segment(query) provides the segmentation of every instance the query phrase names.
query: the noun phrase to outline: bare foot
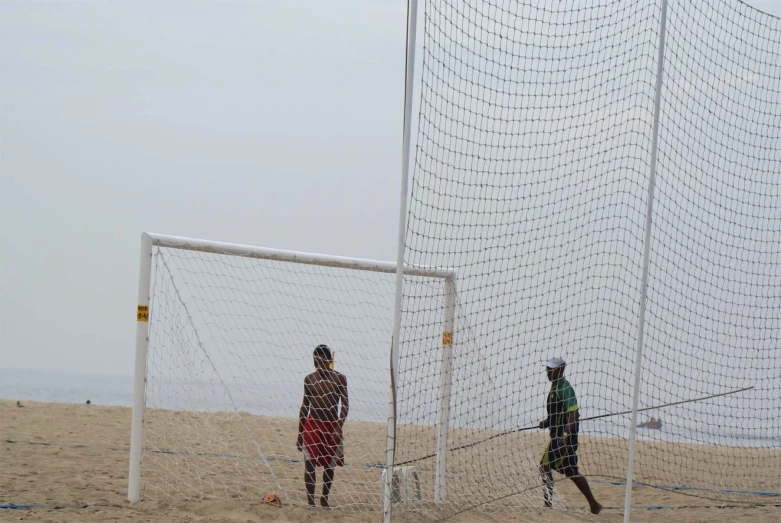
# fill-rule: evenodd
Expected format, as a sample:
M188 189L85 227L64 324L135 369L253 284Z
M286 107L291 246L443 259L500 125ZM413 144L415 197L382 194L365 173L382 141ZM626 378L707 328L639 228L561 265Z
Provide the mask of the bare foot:
M320 499L320 506L323 508L330 509L330 506L327 499L328 498L322 497ZM601 505L600 508L601 510Z
M313 496L308 496L307 499L309 508L310 507L316 508L316 504Z
M597 502L594 503L596 504L591 505L590 509L592 514L598 514L602 511L603 506Z

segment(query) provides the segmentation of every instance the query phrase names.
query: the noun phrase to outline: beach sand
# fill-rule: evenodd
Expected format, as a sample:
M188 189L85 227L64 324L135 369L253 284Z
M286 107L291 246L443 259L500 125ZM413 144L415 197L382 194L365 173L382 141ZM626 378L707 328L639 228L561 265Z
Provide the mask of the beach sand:
M143 502L127 503L130 408L29 402L22 401L25 408L16 408L15 401L0 400L0 504L44 505L25 509L0 509L0 521L38 521L249 522L260 521L347 522L380 521L378 485L381 469L372 465L384 462L385 426L349 421L345 428L347 466L337 470L330 511L303 507L303 466L294 446L297 421L243 414L148 411L143 476ZM624 488L619 482L625 468L626 442L612 438L581 438L581 467L606 510L598 517L588 513L584 499L568 480L557 481L560 510L539 509L539 490L529 471L545 447L544 433L500 437L482 445L478 461L475 452L453 452L449 464L448 503L440 508L431 503L433 459L418 462L425 501L423 508L394 510L394 520L404 522L447 521L510 522L622 521ZM637 479L657 485L684 485L781 492L781 449L739 449L709 445L689 445L660 442L638 442ZM632 522L682 522L781 521L781 497L732 494L710 490L673 491L647 487L634 489ZM433 449L434 435L430 427L403 427L396 436L406 448ZM462 431L452 434L451 447L486 436L486 431ZM257 505L261 494L273 490L286 502L282 508ZM515 497L509 485L530 490ZM414 457L411 451L399 454L397 462ZM457 514L461 510L486 502L485 506ZM673 507L651 509L647 506Z

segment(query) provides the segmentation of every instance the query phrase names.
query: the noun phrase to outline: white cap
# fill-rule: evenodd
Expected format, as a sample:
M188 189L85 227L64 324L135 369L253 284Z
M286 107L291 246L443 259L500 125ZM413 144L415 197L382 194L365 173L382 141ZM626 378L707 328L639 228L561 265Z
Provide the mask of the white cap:
M565 360L559 357L554 357L552 358L551 358L547 361L546 366L549 369L554 369L565 366Z

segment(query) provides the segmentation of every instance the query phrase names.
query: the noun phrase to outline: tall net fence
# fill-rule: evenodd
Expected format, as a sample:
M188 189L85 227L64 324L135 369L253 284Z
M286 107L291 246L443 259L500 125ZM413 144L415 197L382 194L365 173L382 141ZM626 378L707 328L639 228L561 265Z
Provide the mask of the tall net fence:
M419 94L414 130L405 263L455 268L458 274L457 313L454 326L445 501L437 510L446 515L477 507L542 507L543 494L538 469L549 435L532 429L543 419L549 387L543 368L547 357L562 356L581 409L580 471L592 480L597 497L615 506L623 503L640 303L661 19L660 1L543 2L430 0L420 3ZM667 18L647 301L646 330L640 402L645 427L638 429L635 481L652 488L637 489L639 504L686 503L689 495L751 504L781 491L781 420L781 146L781 21L735 1L703 3L670 2ZM411 331L438 323L438 312L426 304L431 290L409 279L404 284L400 349L397 463L414 464L430 487L436 474L436 445L428 419L435 418L442 348L419 343ZM556 507L581 502L574 487L557 483ZM423 498L434 503L434 488L427 488Z
M389 393L388 363L395 294L395 274L271 260L170 247L163 243L153 248L142 468L142 490L144 499L233 499L257 503L267 492L275 492L285 504L306 504L303 455L296 446L304 377L313 371L313 349L324 342L335 352L335 369L347 376L350 410L343 432L344 467L337 467L329 503L336 508L355 509L380 507L380 476L384 467ZM424 278L419 284L428 287L426 307L437 308L427 300L439 300L440 314L443 302L442 279ZM424 326L415 330L419 339L439 338L441 325L429 334ZM317 478L317 498L322 488L322 467Z
M662 431L641 429L644 441L637 456L638 480L655 485L692 488L680 492L737 503L761 501L760 492L781 492L781 348L781 100L781 19L769 17L738 1L705 3L673 2L669 4L659 135L658 162L651 242L646 325L646 347L642 370L641 406L649 407L682 399L700 397L752 386L750 391L648 412L663 421Z

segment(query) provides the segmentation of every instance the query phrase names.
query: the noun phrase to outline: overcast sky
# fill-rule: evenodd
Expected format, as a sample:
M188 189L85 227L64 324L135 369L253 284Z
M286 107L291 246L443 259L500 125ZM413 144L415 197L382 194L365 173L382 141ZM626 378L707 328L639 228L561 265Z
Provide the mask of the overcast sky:
M395 259L401 146L406 3L402 0L313 1L228 3L186 2L0 2L0 189L2 357L0 367L126 374L132 373L140 232L147 231L282 248L390 260ZM748 2L764 11L781 17L781 0Z
M384 259L395 258L402 121L405 26L404 1L341 1L213 3L203 2L109 2L0 2L0 144L2 156L2 362L3 367L132 373L140 233L149 231L273 247Z

